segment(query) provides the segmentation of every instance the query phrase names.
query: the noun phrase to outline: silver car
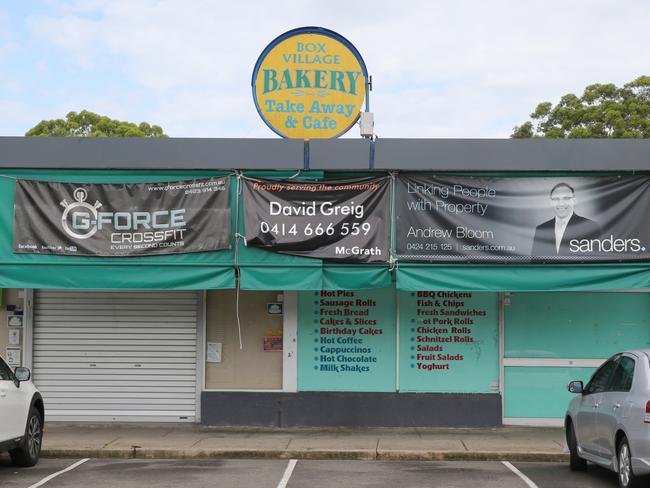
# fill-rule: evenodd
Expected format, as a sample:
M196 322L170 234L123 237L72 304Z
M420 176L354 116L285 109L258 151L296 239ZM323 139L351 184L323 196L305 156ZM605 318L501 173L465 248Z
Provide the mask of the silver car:
M618 473L619 485L623 488L648 486L648 480L643 478L650 473L650 349L618 353L609 359L595 372L586 386L580 381L571 381L568 386L569 392L581 394L571 400L565 418L566 439L570 454L570 469L575 470L585 470L588 461L612 470Z

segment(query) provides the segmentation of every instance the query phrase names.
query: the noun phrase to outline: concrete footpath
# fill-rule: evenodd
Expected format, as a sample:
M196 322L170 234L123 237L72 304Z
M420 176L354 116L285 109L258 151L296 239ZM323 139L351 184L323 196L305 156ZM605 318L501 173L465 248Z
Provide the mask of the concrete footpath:
M237 428L211 427L182 424L106 424L96 425L47 423L44 436L42 457L180 459L201 458L330 459L393 460L459 460L568 461L563 429L539 427L459 428Z

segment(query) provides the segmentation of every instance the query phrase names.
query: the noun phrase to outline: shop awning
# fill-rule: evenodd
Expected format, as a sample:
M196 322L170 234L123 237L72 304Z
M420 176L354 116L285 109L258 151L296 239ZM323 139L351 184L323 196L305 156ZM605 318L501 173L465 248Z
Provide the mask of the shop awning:
M322 290L356 290L376 288L391 288L391 274L387 267L349 266L345 267L334 265L320 264L309 266L261 266L257 265L247 266L240 266L240 285L242 290Z
M138 257L87 257L29 254L14 254L12 248L14 187L16 178L87 183L117 183L170 181L222 175L211 171L161 171L55 170L4 170L0 178L0 288L130 289L177 290L235 288L235 269L240 269L240 287L245 290L299 290L342 289L355 290L390 287L395 276L397 289L408 291L428 290L505 291L571 291L628 290L650 288L650 265L646 263L620 263L557 265L483 265L400 263L395 271L391 271L388 265L331 263L320 260L271 252L263 249L244 246L240 238L237 259L233 249L220 251ZM231 184L231 202L237 202L237 184ZM235 228L236 213L232 212L232 228ZM243 231L240 206L239 231ZM321 173L311 173L311 177L319 177Z
M238 262L240 273L240 287L244 290L319 290L323 289L332 290L342 289L353 290L391 287L391 273L388 265L355 265L326 263L319 259L307 258L275 253L261 249L246 247L240 243Z
M6 265L0 264L0 288L42 288L104 290L196 290L226 288L234 288L235 277L233 268L216 266L213 267L186 265L147 265L130 263L123 265L112 264L108 265L101 264L89 265L16 264Z
M86 183L120 183L170 181L220 175L224 173L207 172L131 171L80 171L4 170L0 180L0 288L44 288L121 290L152 289L177 290L235 288L234 250L139 257L86 257L31 254L14 254L12 250L14 189L16 178Z
M399 263L396 280L398 289L405 291L434 290L467 291L586 291L636 289L650 288L650 266L646 263L616 263L592 265L588 264L572 265L451 265L429 265L406 263Z

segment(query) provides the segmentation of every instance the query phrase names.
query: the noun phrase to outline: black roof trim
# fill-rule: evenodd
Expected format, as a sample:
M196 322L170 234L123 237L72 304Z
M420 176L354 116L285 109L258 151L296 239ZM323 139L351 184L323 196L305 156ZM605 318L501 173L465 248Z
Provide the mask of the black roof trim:
M370 169L380 170L501 172L508 171L650 171L650 139L624 139L572 140L542 139L515 140L511 139L379 139L374 142L364 139L311 140L308 144L301 140L272 139L144 138L70 138L0 137L0 168L121 169L216 169L298 170L302 169L366 171Z

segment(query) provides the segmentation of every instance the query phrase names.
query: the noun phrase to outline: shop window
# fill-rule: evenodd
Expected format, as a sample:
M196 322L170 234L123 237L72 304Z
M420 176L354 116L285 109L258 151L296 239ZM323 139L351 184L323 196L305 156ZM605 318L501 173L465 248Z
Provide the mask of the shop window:
M638 344L647 344L650 340L650 316L648 312L650 305L650 295L646 293L531 293L522 292L512 294L509 305L505 306L505 358L606 358L619 351L638 348Z
M498 317L498 294L492 293L437 291L400 292L400 391L458 393L499 393L499 340Z
M576 396L567 391L567 385L570 381L579 380L586 384L596 368L560 367L506 367L504 374L505 393L504 398L504 418L528 418L563 419L568 403Z
M604 292L560 292L546 293L518 292L511 294L505 308L505 349L504 416L508 418L529 418L560 419L564 416L568 402L575 396L566 390L567 382L575 380L588 381L596 366L605 359L620 351L635 348L650 341L650 321L648 311L650 304L650 295L646 293ZM612 379L613 369L605 370L607 377L596 379L587 387L590 392L603 391ZM509 358L517 358L517 365L508 365ZM621 385L625 386L625 378L620 378Z
M206 313L206 344L205 389L282 389L283 339L283 308L281 292L275 291L241 291L239 298L239 317L241 328L241 349L240 345L236 303L237 299L235 290L216 290L207 292Z
M375 289L371 290L325 290L299 293L298 306L298 390L305 391L394 392L396 383L396 347L395 294L392 289Z

